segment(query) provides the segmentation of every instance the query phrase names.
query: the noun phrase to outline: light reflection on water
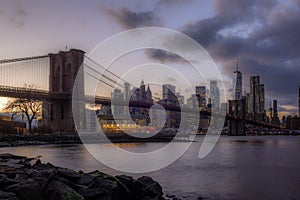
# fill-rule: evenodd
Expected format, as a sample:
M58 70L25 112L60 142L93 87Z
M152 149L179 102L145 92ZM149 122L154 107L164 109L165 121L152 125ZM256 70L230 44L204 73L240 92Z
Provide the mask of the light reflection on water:
M163 169L155 172L144 174L127 174L136 177L146 175L150 176L159 181L163 187L165 193L175 194L185 199L197 199L196 197L201 196L208 197L212 199L300 199L300 193L299 189L300 181L300 136L283 136L229 137L223 136L210 154L205 159L198 159L198 154L203 137L197 137L198 142L193 143L186 153L178 161ZM10 148L1 148L0 153L9 152L15 154L31 157L42 155L42 162L50 162L56 165L77 170L89 171L98 169L107 173L115 175L124 173L111 169L100 163L89 154L83 145L50 145L46 146L33 146ZM118 147L135 152L145 152L163 147L163 143L128 143L126 144L118 144ZM113 144L105 144L101 148L111 148ZM119 155L112 155L112 159L116 159Z

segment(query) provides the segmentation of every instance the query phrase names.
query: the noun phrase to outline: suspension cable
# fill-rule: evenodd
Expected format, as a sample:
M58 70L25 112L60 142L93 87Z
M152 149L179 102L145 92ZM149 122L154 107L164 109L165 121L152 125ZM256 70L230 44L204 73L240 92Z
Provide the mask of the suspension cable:
M44 56L40 56L26 57L22 58L8 59L0 60L0 64L10 63L14 62L23 61L37 59L49 57L49 55L42 55Z

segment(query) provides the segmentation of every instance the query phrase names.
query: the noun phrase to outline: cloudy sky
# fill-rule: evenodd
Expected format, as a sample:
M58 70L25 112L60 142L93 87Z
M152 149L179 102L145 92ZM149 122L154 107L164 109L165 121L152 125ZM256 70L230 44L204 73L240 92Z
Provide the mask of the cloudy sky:
M261 83L265 84L266 98L266 109L268 109L270 100L277 99L279 103L279 110L293 114L297 113L297 89L300 84L300 0L190 0L182 1L178 0L126 1L109 0L105 1L59 1L13 0L11 1L0 1L0 23L1 27L0 36L0 59L4 59L37 55L42 55L64 49L67 43L69 48L79 48L88 52L101 42L110 36L122 31L138 27L155 26L173 29L186 34L201 44L217 64L225 81L230 82L232 78L237 56L239 60L239 66L244 75L244 85L247 92L248 90L249 77L253 75L260 75ZM139 64L145 60L177 66L184 64L181 59L161 51L146 51L139 54L129 56L129 58L139 55Z

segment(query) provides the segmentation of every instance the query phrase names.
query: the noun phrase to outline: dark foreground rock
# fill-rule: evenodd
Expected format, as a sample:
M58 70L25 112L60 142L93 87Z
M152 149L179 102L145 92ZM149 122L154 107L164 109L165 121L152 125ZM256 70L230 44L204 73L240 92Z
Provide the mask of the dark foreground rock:
M39 158L28 158L21 156L17 156L9 154L0 154L0 199L15 200L37 200L41 199L48 200L130 200L164 200L163 196L162 187L155 181L152 178L144 176L140 178L136 179L129 176L122 175L114 177L99 171L95 171L87 173L74 171L69 169L57 167L49 163L45 164L41 163Z

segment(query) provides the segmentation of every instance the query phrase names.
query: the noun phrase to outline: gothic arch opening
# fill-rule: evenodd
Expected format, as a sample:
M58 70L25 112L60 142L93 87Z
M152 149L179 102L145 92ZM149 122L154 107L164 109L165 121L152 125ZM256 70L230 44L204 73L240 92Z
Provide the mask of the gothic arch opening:
M53 84L53 90L55 91L59 91L60 89L60 85L61 81L60 83L61 77L61 69L60 65L58 65L55 70L55 82Z

